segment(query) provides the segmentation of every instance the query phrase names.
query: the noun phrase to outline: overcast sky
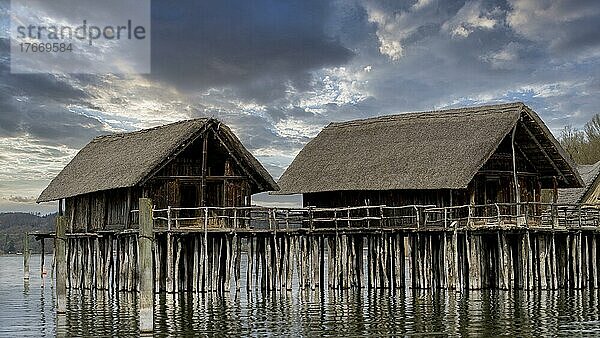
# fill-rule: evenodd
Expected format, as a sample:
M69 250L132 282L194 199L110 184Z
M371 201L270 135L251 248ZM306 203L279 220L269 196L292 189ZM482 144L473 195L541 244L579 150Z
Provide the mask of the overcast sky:
M37 206L33 201L76 152L95 136L118 131L129 131L192 117L215 116L231 126L246 146L277 179L305 143L330 122L395 113L507 101L523 101L536 111L555 134L568 123L578 128L600 110L600 2L571 0L448 1L272 0L203 1L189 0L152 2L151 75L11 75L9 65L9 6L7 0L0 0L0 212L22 210L47 212L55 209L55 204Z

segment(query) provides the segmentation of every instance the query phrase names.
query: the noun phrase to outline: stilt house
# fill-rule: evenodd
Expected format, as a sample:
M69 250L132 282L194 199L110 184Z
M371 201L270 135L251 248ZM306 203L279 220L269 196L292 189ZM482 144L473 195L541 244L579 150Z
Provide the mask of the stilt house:
M131 211L138 208L138 198L151 197L155 208L213 206L249 206L251 195L260 192L278 190L278 186L266 170L246 149L228 127L217 120L205 118L183 121L141 131L97 137L82 149L41 194L37 202L58 201L61 210L67 218L71 231L85 231L129 227L137 222L137 214ZM188 210L191 216L195 216L195 210Z
M279 180L280 194L302 194L304 206L329 207L374 205L400 206L405 205L434 205L438 206L479 205L494 203L540 202L541 189L575 188L584 185L572 161L536 113L521 102L506 104L387 116L330 124L303 148Z

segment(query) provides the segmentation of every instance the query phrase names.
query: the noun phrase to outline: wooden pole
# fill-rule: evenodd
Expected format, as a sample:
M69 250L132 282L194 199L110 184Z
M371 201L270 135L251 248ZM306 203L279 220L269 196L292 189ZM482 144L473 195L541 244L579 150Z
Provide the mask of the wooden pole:
M173 238L172 234L169 230L166 235L166 251L165 255L166 265L166 291L170 293L174 292L173 269Z
M41 237L40 241L41 245L41 249L40 268L40 274L43 281L44 278L44 274L45 256L45 238L43 237ZM44 284L42 281L42 286L43 288Z
M237 233L234 238L236 239L235 255L236 257L234 262L235 268L235 284L236 292L238 292L239 294L240 288L240 277L241 271L240 273L241 263L241 238L237 236Z
M152 202L147 198L139 198L139 231L138 248L139 262L138 269L140 296L140 332L153 332L153 302L154 298L153 283L153 270L152 243L154 238L153 233Z
M246 282L246 289L247 291L251 291L253 289L254 285L252 282L253 274L253 265L255 257L254 252L255 248L254 241L254 236L250 236L252 237L248 237L247 242L248 249L247 250L247 259Z
M206 189L207 161L208 139L208 130L203 137L202 164L202 177L201 184L202 188L201 195L201 206L206 206Z
M100 255L100 243L99 245L100 237L99 239L98 237L93 239L94 251L93 261L94 269L93 288L96 290L100 289L100 284L103 279L101 276L102 274L102 269Z
M24 277L23 275L24 280L28 281L30 276L29 261L30 257L29 244L29 233L25 231L25 234L23 238L23 263L24 267L23 269Z
M173 292L176 293L180 291L181 284L180 269L181 249L182 251L183 242L181 237L176 237L175 239L174 237L175 250L174 248L175 258L174 271L173 284L174 288Z
M515 194L515 200L517 204L517 211L516 209L517 216L520 216L520 192L517 174L517 169L515 149L515 138L517 126L516 124L512 131L511 137L512 157L513 175Z
M292 288L292 282L294 267L294 245L295 239L294 241L295 236L293 237L288 236L286 240L287 240L286 250L288 251L286 252L287 258L287 290L291 290ZM324 287L323 282L321 284L323 288ZM322 253L322 257L324 261L324 257Z
M233 236L229 236L225 235L224 239L225 243L225 260L224 283L223 292L230 292L231 283L230 282L231 277L232 259L232 254Z
M193 248L193 252L192 273L192 292L196 293L197 291L198 293L198 270L199 262L198 264L199 256L199 240L198 236L193 236L192 238Z
M208 258L208 208L203 208L204 214L204 261L203 265L204 271L204 279L205 291L209 290L209 277L208 273L209 269ZM207 301L208 297L205 297L205 301Z
M55 257L56 265L56 286L57 308L57 313L66 313L66 270L67 266L66 255L66 237L65 233L66 229L66 218L63 216L56 216L56 230L55 247L56 259Z

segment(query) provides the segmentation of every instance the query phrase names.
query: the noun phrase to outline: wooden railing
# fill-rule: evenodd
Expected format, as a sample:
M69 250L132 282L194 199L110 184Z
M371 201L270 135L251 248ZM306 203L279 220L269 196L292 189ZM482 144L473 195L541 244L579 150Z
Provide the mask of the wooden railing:
M469 227L473 228L480 227L506 226L560 228L600 227L600 205L582 204L562 204L527 202L522 203L499 203L480 205L468 205L452 207L429 208L425 210L425 226L442 226L446 228Z
M362 229L387 229L402 228L419 230L436 229L454 229L500 227L537 227L557 229L563 228L600 227L600 205L574 204L558 204L526 202L522 203L499 203L480 205L467 205L447 207L438 207L431 205L381 206L368 206L329 208L306 207L302 208L244 207L172 207L152 210L156 228L168 230L185 229L230 230L258 230L279 231L304 229L308 231Z

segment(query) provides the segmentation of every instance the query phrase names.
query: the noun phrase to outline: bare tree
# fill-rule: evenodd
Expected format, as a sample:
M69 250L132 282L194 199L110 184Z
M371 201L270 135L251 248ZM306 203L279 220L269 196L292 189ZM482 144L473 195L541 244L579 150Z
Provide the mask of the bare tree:
M571 156L574 161L579 164L593 164L600 160L600 115L596 114L592 119L585 124L583 130L579 130L568 124L561 132L559 138L560 142L563 147Z

